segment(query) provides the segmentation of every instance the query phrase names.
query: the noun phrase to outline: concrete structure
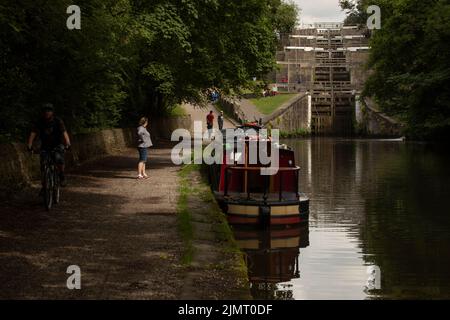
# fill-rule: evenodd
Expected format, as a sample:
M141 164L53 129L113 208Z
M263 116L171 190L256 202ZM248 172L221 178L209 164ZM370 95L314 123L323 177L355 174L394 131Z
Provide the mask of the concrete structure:
M310 93L312 106L310 123L312 134L351 134L353 130L355 96L362 88L366 78L364 65L368 57L368 41L365 31L352 26L345 26L341 23L316 23L312 25L304 25L288 37L287 44L282 51L277 52L277 62L281 69L273 77L280 91L306 93Z
M312 106L312 98L310 94L302 94L297 96L294 100L287 105L279 108L275 112L264 119L264 124L272 128L278 129L285 134L295 134L311 132Z
M359 98L358 96L356 103L356 123L359 134L373 136L391 138L398 138L404 136L405 127L402 124L388 116L378 110L376 104L370 98Z

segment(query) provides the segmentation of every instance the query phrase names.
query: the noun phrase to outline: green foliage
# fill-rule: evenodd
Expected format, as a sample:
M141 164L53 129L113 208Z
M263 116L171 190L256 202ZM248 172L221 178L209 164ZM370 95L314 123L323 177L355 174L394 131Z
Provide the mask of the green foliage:
M450 134L450 4L444 0L340 0L341 7L349 13L346 23L364 23L367 18L365 11L369 4L378 5L381 9L382 29L374 31L371 40L371 51L369 65L371 72L365 87L364 95L373 96L384 112L407 123L408 136L418 139L447 139Z
M183 265L190 265L192 261L194 252L194 248L193 243L194 232L192 224L192 219L188 205L188 198L198 191L192 188L190 178L190 173L195 170L199 170L199 165L186 165L179 171L178 175L180 178L179 197L177 206L178 220L178 229L183 239L185 246L182 261Z
M307 137L311 135L311 131L307 129L301 128L299 128L292 132L280 131L280 138L285 138L283 139L290 138L294 138Z
M274 0L269 1L271 6L272 10L273 23L277 31L281 33L291 33L297 24L299 15L301 11L297 4L291 0L288 1Z
M87 129L129 125L142 115L155 117L169 114L174 105L182 102L203 103L206 98L205 91L213 86L226 93L251 87L251 77L262 77L275 67L276 31L292 28L297 13L287 10L293 6L276 0L253 0L239 1L217 0L154 0L150 1L134 0L81 0L76 3L81 7L82 19L82 29L69 31L66 27L66 8L73 3L68 0L53 1L37 0L3 0L0 5L0 108L2 119L0 123L0 135L21 138L26 134L42 103L52 102L56 107L58 114L63 117L72 131L83 131Z
M0 36L1 58L0 91L1 100L0 104L2 119L0 126L0 133L9 133L16 136L25 133L43 103L52 102L57 108L58 113L67 119L73 130L89 127L111 126L116 123L120 113L120 108L125 98L125 93L122 89L119 69L121 61L120 53L116 51L121 35L120 19L113 19L110 13L124 2L108 1L79 1L83 14L83 30L68 31L66 27L66 8L72 3L66 0L51 2L40 0L13 1L5 0L0 6Z
M169 116L172 117L176 117L185 116L187 115L186 111L181 105L177 104L178 105L173 106L170 112Z
M404 119L408 126L408 135L413 138L426 139L441 139L448 138L450 134L450 4L444 0L378 0L373 2L382 8L382 29L375 32L371 42L371 52L369 66L373 71L366 84L365 95L373 96L386 113Z
M368 14L366 12L368 6L375 3L373 1L365 0L339 0L339 3L342 9L346 11L347 15L345 21L345 25L362 25L366 24L368 18Z

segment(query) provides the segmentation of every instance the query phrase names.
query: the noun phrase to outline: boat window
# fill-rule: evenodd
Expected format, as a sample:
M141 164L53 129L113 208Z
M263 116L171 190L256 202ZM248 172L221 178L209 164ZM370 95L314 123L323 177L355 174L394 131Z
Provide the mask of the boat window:
M230 157L231 155L231 159L232 159L236 162L237 162L241 161L242 157L242 152L233 152L235 151L231 152Z

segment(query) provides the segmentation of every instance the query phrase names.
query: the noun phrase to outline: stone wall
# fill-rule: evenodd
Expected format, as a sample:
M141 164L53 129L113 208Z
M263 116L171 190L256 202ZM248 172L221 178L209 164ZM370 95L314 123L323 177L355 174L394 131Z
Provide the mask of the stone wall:
M283 133L288 134L293 134L301 132L309 132L311 127L311 113L310 96L306 94L302 94L297 97L298 98L281 107L271 115L267 117L263 120L264 124L273 128L278 129Z
M347 63L353 67L350 68L351 82L353 90L357 91L359 92L363 90L364 86L369 75L371 71L366 69L366 63L369 58L369 51L359 51L355 52L346 52Z
M180 128L191 130L192 125L191 115L183 116L155 119L151 119L150 127L150 131L152 138L158 139L163 139L170 140L173 131Z
M109 155L120 153L128 148L136 146L134 128L126 129L110 129L92 133L80 134L71 137L72 146L72 150L66 153L66 164L69 169L84 162L100 158ZM33 179L39 179L39 155L32 156L27 152L25 144L21 143L7 143L5 144L0 144L0 192L7 190L22 188L30 183ZM191 121L190 116L185 116L154 120L150 128L150 132L154 143L159 139L170 139L173 130L179 128L190 129Z
M39 171L39 164L38 160L35 156L33 157L26 152L25 144L11 143L7 144L0 144L0 192L10 187L15 189L25 185L32 179L36 177Z
M227 115L239 123L244 123L245 121L245 115L241 108L239 101L235 99L222 97L219 100L220 105L226 115Z
M379 137L398 138L404 136L404 126L400 123L390 117L379 111L375 103L370 99L365 98L360 98L356 105L356 117L357 125L360 134L371 136Z

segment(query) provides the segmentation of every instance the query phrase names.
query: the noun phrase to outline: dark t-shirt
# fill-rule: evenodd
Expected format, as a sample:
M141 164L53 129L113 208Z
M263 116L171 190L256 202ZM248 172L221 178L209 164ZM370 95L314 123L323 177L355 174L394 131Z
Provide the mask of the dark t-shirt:
M50 150L64 143L63 134L66 130L65 126L63 122L60 118L55 117L48 122L41 118L33 127L32 132L35 132L39 137L41 141L41 148L45 150Z

